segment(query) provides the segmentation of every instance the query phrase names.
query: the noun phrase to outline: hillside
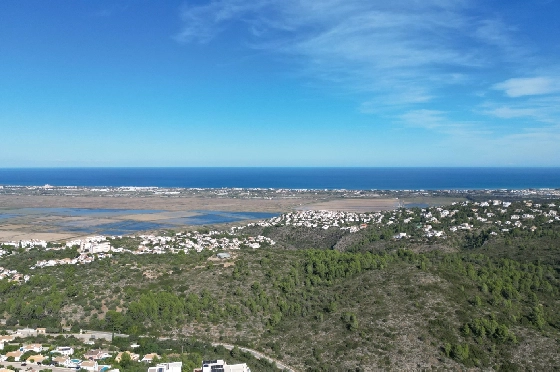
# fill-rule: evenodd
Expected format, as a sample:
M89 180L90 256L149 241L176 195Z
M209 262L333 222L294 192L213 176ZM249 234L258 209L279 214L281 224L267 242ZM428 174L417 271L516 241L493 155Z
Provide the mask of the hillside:
M291 226L251 227L244 233L265 235L278 242L275 246L235 251L229 260L215 260L213 252L148 255L117 254L82 266L58 266L29 270L30 264L48 257L76 254L70 250L46 252L34 249L2 258L2 265L33 275L28 283L16 284L0 281L0 311L11 325L19 324L57 329L62 322L73 327L121 332L133 335L174 336L181 335L248 346L260 350L303 371L355 371L477 368L485 370L560 370L560 315L556 310L559 304L560 228L558 224L535 221L539 228L491 235L485 225L442 239L424 239L408 226L410 240L395 240L391 235L405 226L395 222L396 228L370 226L353 234Z

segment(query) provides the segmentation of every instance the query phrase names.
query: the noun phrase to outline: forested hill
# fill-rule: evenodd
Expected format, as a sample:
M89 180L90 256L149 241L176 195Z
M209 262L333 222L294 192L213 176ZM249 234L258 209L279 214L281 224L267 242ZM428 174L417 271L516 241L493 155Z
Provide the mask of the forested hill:
M262 351L304 371L353 371L479 368L485 370L560 370L560 315L559 309L560 223L536 220L527 228L496 230L483 223L444 238L424 238L419 224L399 224L408 230L409 239L397 239L393 236L400 228L372 225L355 233L290 226L253 227L247 234L259 233L274 239L278 244L259 249L240 249L228 260L215 260L215 252L144 255L120 254L82 266L59 266L30 270L29 266L48 255L65 255L68 251L46 252L35 249L2 258L1 265L33 274L29 282L20 284L0 280L0 312L9 325L43 326L55 331L63 323L76 328L114 331L135 335L193 335L202 340L212 340L248 346Z

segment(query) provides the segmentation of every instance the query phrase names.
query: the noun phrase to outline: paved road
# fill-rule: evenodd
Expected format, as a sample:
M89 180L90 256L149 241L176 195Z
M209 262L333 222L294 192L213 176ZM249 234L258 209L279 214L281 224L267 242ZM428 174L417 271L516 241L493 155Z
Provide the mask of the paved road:
M222 346L229 350L231 350L236 346L242 351L250 353L258 359L263 359L276 363L277 367L283 370L290 372L298 372L293 368L288 366L284 363L279 361L264 354L255 350L235 345L224 343L218 343L212 342L211 345L215 347L218 346ZM176 338L164 337L160 337L159 340L169 340L167 339L177 340Z
M20 362L1 362L5 365L11 365L25 370L31 367L34 372L44 369L51 369L55 372L62 372L77 371L71 368L45 366L28 363L28 365L22 368ZM252 349L238 346L240 350L250 353L258 359L264 359L276 363L278 368L291 372L297 372L294 368L290 367L283 363L262 353ZM112 334L108 332L86 331L81 334L74 334L66 333L61 335L72 335L76 337L81 338L85 341L89 341L92 335L97 339L103 338L110 341L112 338ZM229 350L233 349L235 345L224 343L212 343L213 347L220 345ZM115 336L124 337L129 337L125 334L115 334ZM56 337L59 334L48 334ZM159 339L170 339L166 337L162 337Z
M255 350L243 347L237 346L241 351L247 352L253 355L258 359L263 359L276 363L277 367L281 369L285 370L289 372L296 372L296 370L277 360L259 352ZM212 346L222 346L231 351L235 346L230 344L220 343L212 343Z

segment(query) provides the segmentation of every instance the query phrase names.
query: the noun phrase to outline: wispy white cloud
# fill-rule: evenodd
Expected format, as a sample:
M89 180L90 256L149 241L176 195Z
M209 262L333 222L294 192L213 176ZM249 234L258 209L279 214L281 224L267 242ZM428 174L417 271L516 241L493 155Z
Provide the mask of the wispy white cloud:
M428 102L434 98L427 90L419 87L404 87L399 91L389 92L380 97L373 98L360 104L359 108L360 112L367 114L376 113L382 108L388 105L395 106L400 105L404 102L411 104L418 104Z
M512 118L527 117L534 117L538 115L538 110L529 108L514 108L506 106L501 106L491 110L487 110L483 113L490 115L500 118L508 119Z
M425 0L421 1L399 0L384 3L355 0L256 0L249 2L242 0L214 0L206 5L185 7L182 11L183 29L175 37L180 42L209 42L228 27L246 30L245 44L253 48L290 57L307 74L324 81L335 82L341 88L372 94L372 99L363 103L360 108L364 112L371 112L388 106L421 104L438 97L440 89L457 84L463 85L471 82L470 71L491 65L488 55L498 46L510 54L518 49L509 27L497 20L471 15L468 0Z
M174 37L177 41L186 43L189 42L200 42L204 43L208 42L225 29L227 23L240 17L251 15L255 16L259 11L269 7L271 3L267 0L243 1L235 0L233 1L212 1L205 5L185 5L181 12L181 18L183 22L183 29Z
M557 160L560 156L560 148L557 144L560 140L560 126L540 126L523 128L506 134L490 133L484 133L468 135L460 135L448 137L441 145L446 149L453 164L458 164L473 165L486 166L490 165L513 166L558 166Z
M406 126L425 129L435 133L443 134L450 138L458 140L464 140L468 138L480 138L492 135L493 132L481 126L479 122L465 121L460 121L454 120L449 117L450 113L441 110L419 109L417 110L412 110L400 115L397 120Z
M540 125L546 123L553 126L560 124L560 96L556 94L538 94L533 95L526 95L515 97L515 99L499 100L489 100L480 105L475 111L482 114L506 120L513 120L527 122L534 122L535 125Z
M492 148L498 148L509 149L502 155L504 159L515 160L518 162L511 165L529 165L533 164L548 165L557 165L557 160L560 156L560 148L558 144L560 141L560 126L556 125L552 126L547 126L529 127L501 136L480 141L480 145Z
M213 0L208 5L185 8L182 13L184 27L176 39L181 42L210 42L228 27L245 30L244 44L250 49L287 57L301 73L332 84L335 88L357 94L361 99L358 109L362 113L379 114L390 123L399 127L422 129L441 139L440 147L449 149L449 153L473 153L473 157L479 156L478 164L484 165L490 154L498 159L494 164L523 164L524 159L548 158L560 153L553 141L559 140L560 98L551 93L560 92L559 74L550 69L546 72L538 69L539 62L534 59L534 51L524 43L519 31L502 19L478 13L470 7L473 2L448 0L397 0L385 3L356 0L256 0L249 2L238 0ZM533 76L512 78L493 85L487 82L488 72L497 73L497 67L500 74L510 72L512 76ZM515 149L516 153L500 154L499 148ZM503 92L505 97L495 98L495 91ZM469 104L461 104L463 97ZM447 104L458 104L454 109Z
M520 42L520 38L518 30L514 27L505 23L503 20L495 18L480 19L475 25L473 36L482 43L490 46L493 48L479 48L484 54L480 56L490 65L498 64L503 65L504 62L513 63L519 63L521 60L525 62L533 58L531 48L525 43Z
M536 95L541 95L560 91L560 82L555 79L548 77L538 76L540 77L522 78L513 78L494 85L493 89L504 91L507 96L512 97L518 97Z
M421 109L407 112L399 117L408 125L416 127L420 127L430 129L440 128L449 124L449 121L444 117L445 113L443 111L435 110Z

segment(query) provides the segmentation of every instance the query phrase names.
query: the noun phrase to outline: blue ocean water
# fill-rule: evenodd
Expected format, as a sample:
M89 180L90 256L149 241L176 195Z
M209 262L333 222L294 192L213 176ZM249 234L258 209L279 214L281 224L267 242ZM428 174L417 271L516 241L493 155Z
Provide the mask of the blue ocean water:
M301 189L376 189L380 190L489 189L560 188L560 168L373 168L217 168L6 168L0 169L0 185L11 185L38 186L48 184L58 186L141 186L199 188L278 188Z

